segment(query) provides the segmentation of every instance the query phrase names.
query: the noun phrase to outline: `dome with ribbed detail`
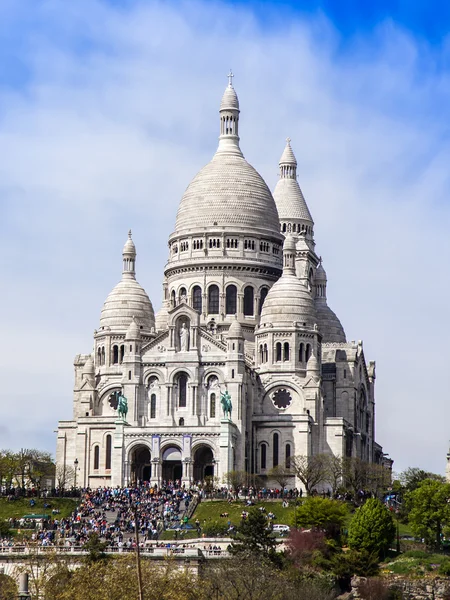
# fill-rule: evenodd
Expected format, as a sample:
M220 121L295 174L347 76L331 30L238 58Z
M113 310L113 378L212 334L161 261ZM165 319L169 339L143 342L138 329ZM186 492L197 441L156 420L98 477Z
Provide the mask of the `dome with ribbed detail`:
M227 337L230 338L243 338L243 332L242 327L238 320L236 318L232 323L228 331Z
M280 168L280 178L276 186L273 194L277 208L280 220L285 221L299 220L306 221L313 225L313 220L297 180L297 162L288 138L287 143L279 162Z
M273 197L267 185L261 176L241 155L218 152L210 163L205 166L196 176L188 187L181 200L176 219L176 231L187 230L194 230L200 227L207 228L214 226L264 230L279 235L279 218Z
M326 300L322 298L317 298L315 302L317 318L317 323L322 336L322 341L325 343L346 343L346 336L342 324L336 315L326 303Z
M231 84L229 84L224 93L221 102L220 106L220 110L239 110L239 101L235 90Z
M135 317L133 316L130 324L127 330L125 339L128 340L136 340L140 339L141 335L140 334L140 329L138 324L136 321Z
M322 263L321 261L319 265L317 268L315 276L315 280L318 281L327 281L327 276L325 270L322 265Z
M126 332L134 315L145 333L149 333L155 324L153 307L147 294L140 284L134 279L124 279L117 284L108 296L103 306L100 319L100 327L104 327L109 328L114 331L119 331Z
M308 326L312 327L316 321L316 316L314 302L309 291L301 282L295 274L283 272L283 274L280 278L272 287L269 291L264 303L261 314L260 323L260 328L271 324L275 326L292 326L294 322L306 323Z
M82 375L86 375L89 376L94 374L95 372L94 362L91 354L89 356L84 365L82 371Z

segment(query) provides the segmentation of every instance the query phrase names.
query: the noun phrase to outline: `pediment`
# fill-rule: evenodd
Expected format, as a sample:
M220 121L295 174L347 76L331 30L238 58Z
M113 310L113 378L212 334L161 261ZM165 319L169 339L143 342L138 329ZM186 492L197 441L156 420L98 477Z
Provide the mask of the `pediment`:
M141 352L142 358L150 351L155 349L159 352L166 350L169 344L169 331L167 330L159 334L154 339L143 346Z

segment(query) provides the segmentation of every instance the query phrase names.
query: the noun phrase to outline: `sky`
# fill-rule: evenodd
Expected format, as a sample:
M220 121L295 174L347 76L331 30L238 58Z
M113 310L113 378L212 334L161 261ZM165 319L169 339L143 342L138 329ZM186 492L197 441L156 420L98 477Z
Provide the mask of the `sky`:
M178 204L191 179L216 151L219 125L218 109L231 67L241 107L240 131L242 152L273 189L277 180L279 159L288 135L297 158L299 181L314 219L317 248L328 275L328 301L344 325L349 340L363 340L366 360L376 360L377 440L394 460L395 472L412 465L443 474L450 435L450 406L445 376L449 371L450 205L449 200L450 130L450 4L438 2L340 0L293 2L94 0L1 0L0 5L0 265L2 277L0 300L0 374L3 388L0 448L38 447L54 453L58 419L71 419L74 355L91 351L102 304L121 276L121 250L131 227L138 253L137 276L157 310L161 304L163 271Z

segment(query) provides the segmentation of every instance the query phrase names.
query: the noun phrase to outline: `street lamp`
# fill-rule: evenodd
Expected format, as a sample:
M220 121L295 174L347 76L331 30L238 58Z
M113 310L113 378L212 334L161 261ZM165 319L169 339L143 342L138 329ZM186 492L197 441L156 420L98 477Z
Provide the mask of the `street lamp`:
M74 487L76 491L77 477L78 464L78 459L76 458L74 461Z

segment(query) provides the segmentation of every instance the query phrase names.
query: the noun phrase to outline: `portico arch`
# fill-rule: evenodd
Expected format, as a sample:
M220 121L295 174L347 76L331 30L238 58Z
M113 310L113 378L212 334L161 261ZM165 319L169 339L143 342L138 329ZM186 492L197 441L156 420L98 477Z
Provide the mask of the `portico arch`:
M180 448L175 445L167 445L162 451L162 479L167 482L172 481L181 480L182 476L182 457Z
M150 481L152 473L151 458L150 450L146 444L137 444L130 451L129 460L130 468L131 466L130 473L131 483L134 484L139 482Z
M193 456L194 460L193 471L193 478L195 482L204 480L209 477L214 477L214 455L210 446L204 445L200 445L195 450Z

